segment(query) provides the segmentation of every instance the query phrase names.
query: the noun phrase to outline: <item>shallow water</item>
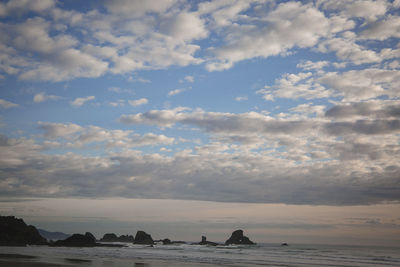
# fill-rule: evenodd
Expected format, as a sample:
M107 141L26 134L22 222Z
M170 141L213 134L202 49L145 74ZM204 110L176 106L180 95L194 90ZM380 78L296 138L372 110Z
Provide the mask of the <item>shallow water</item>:
M72 248L39 246L23 247L0 247L0 253L31 255L38 257L31 259L16 259L20 261L46 262L79 266L113 266L117 267L136 266L154 267L159 266L194 266L198 265L239 266L400 266L400 248L345 246L311 245L291 245L285 248L275 244L264 244L253 246L223 246L211 247L195 245L156 245L152 247L130 244L126 247L118 248L97 247L93 248Z

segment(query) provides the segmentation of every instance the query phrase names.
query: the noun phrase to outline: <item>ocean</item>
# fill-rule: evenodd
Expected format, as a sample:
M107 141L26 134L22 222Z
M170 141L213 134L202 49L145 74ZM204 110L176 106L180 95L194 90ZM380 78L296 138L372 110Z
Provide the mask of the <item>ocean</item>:
M182 244L178 245L157 245L153 247L130 244L126 247L120 248L97 247L93 248L72 248L39 246L17 247L0 247L0 254L5 255L10 259L11 254L36 256L31 258L15 257L17 261L43 262L76 266L112 266L116 267L139 266L147 267L170 266L291 266L400 266L400 248L326 245L302 245L298 244L286 246L281 246L277 244L260 244L253 246L220 246L214 247Z

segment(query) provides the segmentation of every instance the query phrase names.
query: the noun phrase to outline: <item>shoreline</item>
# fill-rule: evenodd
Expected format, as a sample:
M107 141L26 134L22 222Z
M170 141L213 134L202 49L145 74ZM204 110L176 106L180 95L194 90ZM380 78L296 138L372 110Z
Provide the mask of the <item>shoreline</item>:
M100 266L131 267L182 267L216 267L220 265L209 263L191 262L187 262L172 260L144 259L140 258L127 258L123 259L115 258L107 258L99 259L63 257L55 258L45 258L38 256L22 254L4 254L0 253L0 265L6 267L63 267L86 266Z
M24 261L12 260L4 260L0 259L0 265L4 267L71 267L72 265L59 264L43 262Z

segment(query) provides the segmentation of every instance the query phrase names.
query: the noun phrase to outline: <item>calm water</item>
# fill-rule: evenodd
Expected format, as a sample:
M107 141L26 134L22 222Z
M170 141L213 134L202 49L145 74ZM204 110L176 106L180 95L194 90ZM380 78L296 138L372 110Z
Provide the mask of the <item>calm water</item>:
M28 247L0 247L0 253L11 253L37 256L33 261L61 263L79 266L114 266L118 267L133 266L145 266L149 267L164 266L193 266L209 264L223 266L400 266L400 248L365 247L345 246L310 245L291 245L286 247L270 244L262 244L254 246L230 246L210 247L194 245L156 245L152 247L133 245L122 248L68 248L36 246Z

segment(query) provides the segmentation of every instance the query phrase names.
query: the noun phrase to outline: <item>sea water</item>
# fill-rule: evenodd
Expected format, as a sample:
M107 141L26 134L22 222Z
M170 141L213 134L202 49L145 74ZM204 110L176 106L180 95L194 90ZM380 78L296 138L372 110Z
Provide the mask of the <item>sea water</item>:
M145 266L149 267L164 266L197 266L201 265L234 266L350 266L400 266L400 248L324 245L297 245L281 246L277 244L260 244L252 246L206 246L182 244L178 245L156 245L152 247L140 245L127 244L127 247L117 248L105 247L83 248L48 247L44 246L16 247L0 247L0 254L18 254L36 256L32 261L46 262L82 266L113 266L117 267L134 266Z

